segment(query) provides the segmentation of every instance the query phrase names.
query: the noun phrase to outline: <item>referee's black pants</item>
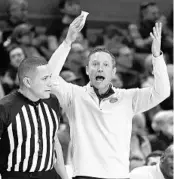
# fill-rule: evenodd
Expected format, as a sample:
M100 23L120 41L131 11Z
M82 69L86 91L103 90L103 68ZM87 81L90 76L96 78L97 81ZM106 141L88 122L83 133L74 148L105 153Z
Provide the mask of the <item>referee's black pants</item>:
M4 172L0 175L2 175L2 179L61 179L54 169L52 170L40 172L34 172L30 173L26 172Z

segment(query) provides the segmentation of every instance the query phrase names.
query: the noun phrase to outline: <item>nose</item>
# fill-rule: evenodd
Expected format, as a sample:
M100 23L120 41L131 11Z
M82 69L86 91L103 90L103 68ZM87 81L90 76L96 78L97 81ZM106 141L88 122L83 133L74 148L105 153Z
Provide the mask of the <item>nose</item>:
M98 72L103 72L103 70L102 65L99 65Z
M49 87L51 87L52 86L51 79L49 79L47 85Z

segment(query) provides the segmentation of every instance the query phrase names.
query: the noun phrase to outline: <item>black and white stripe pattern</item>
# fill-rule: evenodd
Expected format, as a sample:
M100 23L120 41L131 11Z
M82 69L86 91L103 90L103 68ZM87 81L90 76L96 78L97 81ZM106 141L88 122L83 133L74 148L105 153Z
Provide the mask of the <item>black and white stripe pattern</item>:
M41 129L38 128L38 124L37 115L34 106L30 105L24 105L19 113L15 116L15 120L9 125L7 129L10 146L10 152L8 158L7 171L33 172L40 171L45 171L49 170L53 168L53 148L54 138L56 133L58 129L58 118L56 112L45 103L41 102L37 108L38 109L41 123ZM39 145L39 131L37 130L41 130L41 139L42 141ZM39 154L39 147L41 151L41 157Z

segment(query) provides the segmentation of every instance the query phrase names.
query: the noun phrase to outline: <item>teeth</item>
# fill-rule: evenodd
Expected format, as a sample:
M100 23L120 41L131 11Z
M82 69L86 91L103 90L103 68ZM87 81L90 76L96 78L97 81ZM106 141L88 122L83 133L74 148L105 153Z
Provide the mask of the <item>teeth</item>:
M96 77L96 81L99 82L101 82L105 79L102 77Z

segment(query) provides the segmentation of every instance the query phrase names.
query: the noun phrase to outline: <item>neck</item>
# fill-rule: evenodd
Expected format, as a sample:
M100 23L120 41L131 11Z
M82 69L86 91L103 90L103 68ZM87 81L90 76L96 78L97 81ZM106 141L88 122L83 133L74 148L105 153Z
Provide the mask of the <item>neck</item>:
M18 91L27 98L32 101L35 102L39 100L39 98L37 97L30 91L26 88L24 87L22 88L21 86Z
M160 168L161 172L163 175L165 179L173 179L173 177L167 176L162 166L161 165L160 163Z
M108 90L110 86L110 84L104 88L100 89L98 89L98 93L101 95L106 93Z

